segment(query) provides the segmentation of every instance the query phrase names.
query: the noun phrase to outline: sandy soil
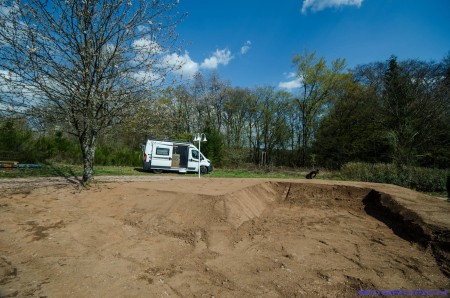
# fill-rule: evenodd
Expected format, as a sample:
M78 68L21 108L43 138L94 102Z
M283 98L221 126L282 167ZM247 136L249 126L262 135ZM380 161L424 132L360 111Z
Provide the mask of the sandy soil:
M62 179L14 180L0 180L0 297L302 297L357 297L359 290L450 290L450 204L403 188L388 185L327 181L239 179L198 179L191 176L149 176L133 178L102 178L109 183L98 183L87 189Z

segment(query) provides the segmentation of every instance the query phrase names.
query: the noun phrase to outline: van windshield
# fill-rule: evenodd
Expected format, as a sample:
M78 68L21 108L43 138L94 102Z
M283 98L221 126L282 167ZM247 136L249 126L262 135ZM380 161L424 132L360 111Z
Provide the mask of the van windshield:
M198 150L192 150L192 158L197 159L199 158L199 154ZM203 154L201 154L201 160L204 160L205 158Z

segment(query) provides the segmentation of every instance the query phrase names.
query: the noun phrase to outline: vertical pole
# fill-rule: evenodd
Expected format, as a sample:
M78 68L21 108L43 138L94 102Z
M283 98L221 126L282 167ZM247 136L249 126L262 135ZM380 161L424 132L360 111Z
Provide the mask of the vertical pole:
M201 140L199 140L199 147L198 162L198 177L200 180L200 168L201 152L200 148L201 144Z

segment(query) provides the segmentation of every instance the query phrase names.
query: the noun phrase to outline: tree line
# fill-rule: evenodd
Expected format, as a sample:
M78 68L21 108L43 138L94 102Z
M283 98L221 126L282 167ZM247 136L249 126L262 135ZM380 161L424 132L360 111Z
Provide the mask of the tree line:
M437 63L415 60L397 61L396 56L390 57L387 61L361 65L349 71L344 71L345 61L341 59L333 61L329 66L324 58L306 52L293 58L293 64L303 87L292 93L269 86L251 89L235 87L220 79L217 73L206 75L198 72L191 83L167 88L156 97L142 101L133 114L117 128L116 133L133 138L127 142L136 146L146 138L169 139L189 141L195 132L205 132L209 140L204 146L206 154L218 165L238 165L246 162L263 165L306 167L322 166L335 169L350 161L355 161L446 168L450 167L450 70L450 56Z
M328 65L324 57L317 57L315 53L305 52L294 57L293 64L302 86L295 92L288 92L272 86L249 88L232 87L230 82L222 81L217 73L203 74L198 72L190 83L171 86L153 94L138 94L127 116L99 137L98 162L104 164L139 163L138 147L146 138L191 141L195 132L204 132L209 140L201 146L205 154L218 166L237 166L247 163L262 165L299 167L322 167L337 169L349 162L389 163L436 168L450 168L450 70L450 55L439 62L412 60L398 61L394 55L386 61L362 65L345 72L345 61L339 58ZM64 138L64 123L60 123L56 131L54 125L40 121L47 137L54 134L54 149L64 145L67 152L69 137ZM58 155L57 150L52 150L53 157ZM115 156L119 151L122 157Z
M217 72L206 75L198 72L190 83L168 87L155 95L139 94L126 117L99 137L98 162L106 164L115 158L106 158L108 153L129 151L134 156L114 159L138 165L136 151L146 138L191 141L194 133L205 132L209 140L203 147L206 154L215 164L225 166L237 166L243 163L278 166L307 167L321 166L336 169L348 162L357 161L376 163L380 162L443 168L450 168L450 95L450 65L448 56L438 63L415 60L398 61L395 56L386 61L361 65L349 71L344 71L344 60L335 60L329 67L323 57L317 58L315 53L305 53L292 59L303 86L294 94L269 86L251 89L234 87L228 82L221 80ZM39 121L33 124L34 129L26 128L27 122L16 122L15 136L19 130L30 139L33 134L46 136L47 143L53 137L53 146L43 146L44 138L38 143L40 151L53 152L45 158L58 155L58 148L68 152L71 138L63 133L67 124ZM16 152L28 142L13 140L12 122L2 118L2 148L5 153L16 141ZM65 154L60 160L76 161L80 156L71 146L72 158Z

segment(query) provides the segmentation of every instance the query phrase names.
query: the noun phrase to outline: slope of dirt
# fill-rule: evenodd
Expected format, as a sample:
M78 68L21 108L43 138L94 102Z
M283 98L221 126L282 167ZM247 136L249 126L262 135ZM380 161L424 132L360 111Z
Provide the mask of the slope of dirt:
M0 187L0 297L44 296L51 297L171 297L349 297L358 295L358 290L450 289L448 274L449 258L450 204L399 187L362 183L242 179L171 178L148 181L101 183L86 190L72 183L46 184L41 188L14 187L13 181Z

